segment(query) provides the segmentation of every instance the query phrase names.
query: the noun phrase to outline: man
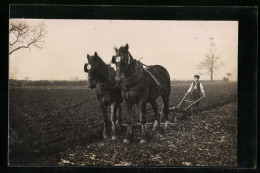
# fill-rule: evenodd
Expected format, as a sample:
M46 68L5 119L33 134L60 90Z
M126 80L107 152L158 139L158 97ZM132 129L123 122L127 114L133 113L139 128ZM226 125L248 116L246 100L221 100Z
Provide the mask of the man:
M200 90L202 93L204 98L205 96L206 98L205 93L202 83L199 82L199 80L200 76L198 75L194 75L194 82L192 82L189 89L188 89L187 93L192 93L192 96L193 100L196 100L200 98ZM193 107L193 111L192 113L198 114L199 108L199 102L197 103L193 106L194 108Z

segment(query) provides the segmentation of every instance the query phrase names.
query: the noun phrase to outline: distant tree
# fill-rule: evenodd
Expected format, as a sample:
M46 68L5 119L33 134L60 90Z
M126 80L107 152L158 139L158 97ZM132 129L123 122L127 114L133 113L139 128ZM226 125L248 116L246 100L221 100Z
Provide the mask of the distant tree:
M10 55L14 52L19 50L28 48L32 46L41 49L44 43L44 38L45 38L47 34L46 27L43 21L34 26L30 26L26 21L20 20L10 20L9 29L9 55Z
M232 74L230 73L225 74L228 76L228 80Z
M28 81L29 79L28 75L27 77L26 75L24 78L25 81Z
M210 80L213 81L213 75L216 69L217 70L222 64L223 66L223 63L219 63L219 61L220 57L216 55L215 51L211 49L210 50L210 51L206 56L204 60L199 63L197 67L199 68L197 69L205 69L208 75L209 73L210 77Z

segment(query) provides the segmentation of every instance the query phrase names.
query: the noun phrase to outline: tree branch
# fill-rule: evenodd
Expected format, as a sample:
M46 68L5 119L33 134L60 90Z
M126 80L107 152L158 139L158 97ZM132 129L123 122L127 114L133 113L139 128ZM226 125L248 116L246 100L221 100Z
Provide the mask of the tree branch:
M12 46L18 42L19 40L19 36L16 36L16 40L12 43L9 43L10 46Z
M197 65L198 69L205 69L208 75L209 74L214 74L215 70L217 70L217 69L221 64L218 63L218 61L220 57L219 57L215 55L215 51L214 51L211 49L210 49L208 54L206 56L205 54L205 59L202 61Z
M23 48L29 48L30 45L34 43L35 42L30 42L32 43L27 44L27 46L21 46L14 49L9 53L10 56L13 52Z
M9 42L10 50L9 55L10 55L14 52L21 49L28 48L32 45L37 48L41 49L42 47L42 45L37 44L39 43L44 44L43 37L44 39L47 33L44 23L40 23L35 26L30 27L26 22L14 20L10 22L9 33L9 40L15 40Z

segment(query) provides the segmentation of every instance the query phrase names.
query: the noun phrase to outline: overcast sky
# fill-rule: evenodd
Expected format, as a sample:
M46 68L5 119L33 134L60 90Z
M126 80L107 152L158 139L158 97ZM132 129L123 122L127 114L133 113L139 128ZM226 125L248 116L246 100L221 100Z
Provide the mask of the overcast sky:
M158 64L164 66L169 72L171 79L182 80L192 80L195 73L201 73L201 80L207 80L211 77L206 74L204 70L198 70L197 66L205 57L211 48L215 49L218 56L220 56L220 61L225 64L217 70L213 79L221 79L228 73L232 74L231 79L236 81L237 77L238 30L238 21L171 21L139 20L68 20L24 19L31 25L36 24L42 21L46 24L48 33L45 41L44 48L40 49L34 48L21 50L13 53L9 58L9 62L10 70L17 69L17 78L22 79L26 76L33 80L69 80L73 77L77 76L81 79L88 79L83 69L84 65L87 61L86 54L93 55L96 50L98 54L107 64L115 53L114 47L118 48L128 43L129 45L129 51L135 59L139 59L143 56L142 62L147 65L151 65ZM210 45L215 43L215 47Z

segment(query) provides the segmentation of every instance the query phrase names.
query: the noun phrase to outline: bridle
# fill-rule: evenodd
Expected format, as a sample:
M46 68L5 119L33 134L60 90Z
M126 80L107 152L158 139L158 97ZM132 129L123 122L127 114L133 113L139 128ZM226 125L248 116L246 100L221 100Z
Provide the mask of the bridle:
M135 60L130 53L131 52L127 52L128 56L128 62L131 62L127 64L129 64L129 65L134 62L135 62L135 69L134 67L135 71L134 74L133 74L129 77L125 79L123 79L121 84L122 86L126 86L130 84L131 83L135 83L141 80L142 79L144 79L155 87L158 88L158 86L150 81L150 80L145 77L145 72L150 74L151 76L152 74L150 72L144 69L143 70L143 65L148 66L144 64L139 61ZM140 63L140 65L136 64L139 63Z
M89 80L94 79L95 80L97 84L104 88L107 84L111 83L110 79L109 81L109 76L111 75L109 69L108 70L109 66L108 68L106 64L107 70L107 78L106 76L105 81L100 81L102 80L98 79L97 80L99 73L94 74L96 75L88 76L88 79L91 79ZM97 67L99 64L98 62ZM99 71L101 70L96 70Z
M131 63L135 63L135 67L134 71L135 69L134 75L133 73L130 77L123 79L121 84L124 86L128 85L129 83L133 83L137 82L143 78L144 77L143 72L143 68L141 69L137 69L137 64L136 64L137 62L132 56L129 51L128 53L127 51L127 56L128 60L127 61L128 65L131 65Z

